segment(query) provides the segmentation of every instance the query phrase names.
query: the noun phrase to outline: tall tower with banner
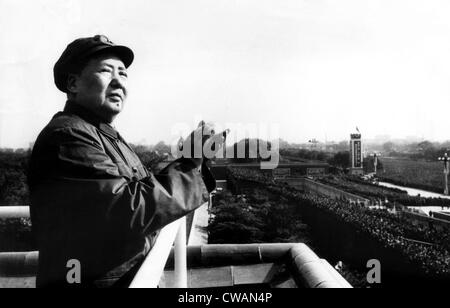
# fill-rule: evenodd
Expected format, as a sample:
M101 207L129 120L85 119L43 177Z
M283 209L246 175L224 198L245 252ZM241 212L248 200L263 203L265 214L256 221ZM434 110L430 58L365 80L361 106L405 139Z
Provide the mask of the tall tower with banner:
M363 169L363 159L362 146L361 135L358 129L358 133L351 134L350 137L350 174L353 175L362 175L364 174Z

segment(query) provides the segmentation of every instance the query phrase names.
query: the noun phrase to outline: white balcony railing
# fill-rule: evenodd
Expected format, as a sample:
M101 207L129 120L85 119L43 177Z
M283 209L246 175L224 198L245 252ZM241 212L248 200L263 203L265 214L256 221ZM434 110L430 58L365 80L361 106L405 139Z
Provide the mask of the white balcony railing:
M130 288L154 288L158 287L159 282L164 272L164 268L175 241L175 274L176 288L187 288L187 270L186 247L187 238L186 235L186 216L176 221L173 222L162 229L152 249L147 256L145 260L131 283ZM0 219L25 218L30 218L29 206L0 206Z
M170 283L170 287L183 288L188 288L187 256L190 252L190 260L202 260L206 264L212 264L222 261L226 263L234 263L238 260L251 261L258 263L286 260L285 255L289 256L289 264L293 265L293 276L304 285L308 287L320 287L347 288L351 286L328 262L320 258L304 244L279 244L217 245L193 246L188 248L186 244L186 218L184 217L162 228L153 247L145 259L130 285L130 288L154 288L158 287L164 274L165 267L167 262L174 265L173 278ZM9 252L0 254L0 269L7 267L9 271L14 271L30 273L35 273L38 261L38 252ZM12 207L0 207L0 219L21 218L29 218L29 208L25 206L14 206ZM176 246L172 249L174 242ZM201 255L192 255L192 253Z
M174 242L175 240L175 273L176 287L181 288L187 288L187 270L186 247L186 218L184 217L168 225L162 229L156 241L154 246L147 256L129 287L132 288L157 288L163 274L166 263L171 251Z
M24 218L29 218L30 216L29 206L0 206L0 219Z

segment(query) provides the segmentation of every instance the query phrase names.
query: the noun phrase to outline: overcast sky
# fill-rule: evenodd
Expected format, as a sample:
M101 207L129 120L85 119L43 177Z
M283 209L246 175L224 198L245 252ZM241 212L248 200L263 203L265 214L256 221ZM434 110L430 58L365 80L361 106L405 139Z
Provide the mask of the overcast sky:
M127 141L153 143L173 140L172 130L179 122L191 126L200 118L225 126L229 123L279 126L280 137L290 142L304 142L311 138L333 140L345 140L357 125L365 138L386 134L396 137L416 136L434 140L450 140L449 120L450 89L450 0L335 0L160 0L124 1L0 0L0 147L24 147L29 145L54 114L63 108L65 96L54 87L52 72L53 65L68 43L78 37L105 34L114 42L127 45L135 51L135 61L129 70L130 95L125 110L115 124Z

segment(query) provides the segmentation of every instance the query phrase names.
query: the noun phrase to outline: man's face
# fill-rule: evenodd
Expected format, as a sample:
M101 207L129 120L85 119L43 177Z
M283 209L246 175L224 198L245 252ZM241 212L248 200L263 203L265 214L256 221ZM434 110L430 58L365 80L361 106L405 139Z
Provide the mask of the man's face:
M123 62L117 56L106 54L90 60L79 75L74 76L73 89L70 90L76 94L74 101L79 104L92 111L98 116L109 123L112 123L115 117L122 111L127 95L127 71Z

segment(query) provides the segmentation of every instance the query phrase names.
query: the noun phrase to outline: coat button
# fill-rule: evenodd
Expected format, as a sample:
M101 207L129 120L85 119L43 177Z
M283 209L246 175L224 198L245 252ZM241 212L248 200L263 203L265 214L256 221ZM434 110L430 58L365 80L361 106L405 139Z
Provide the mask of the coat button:
M139 172L137 171L139 170L135 167L132 167L132 171L135 173Z

